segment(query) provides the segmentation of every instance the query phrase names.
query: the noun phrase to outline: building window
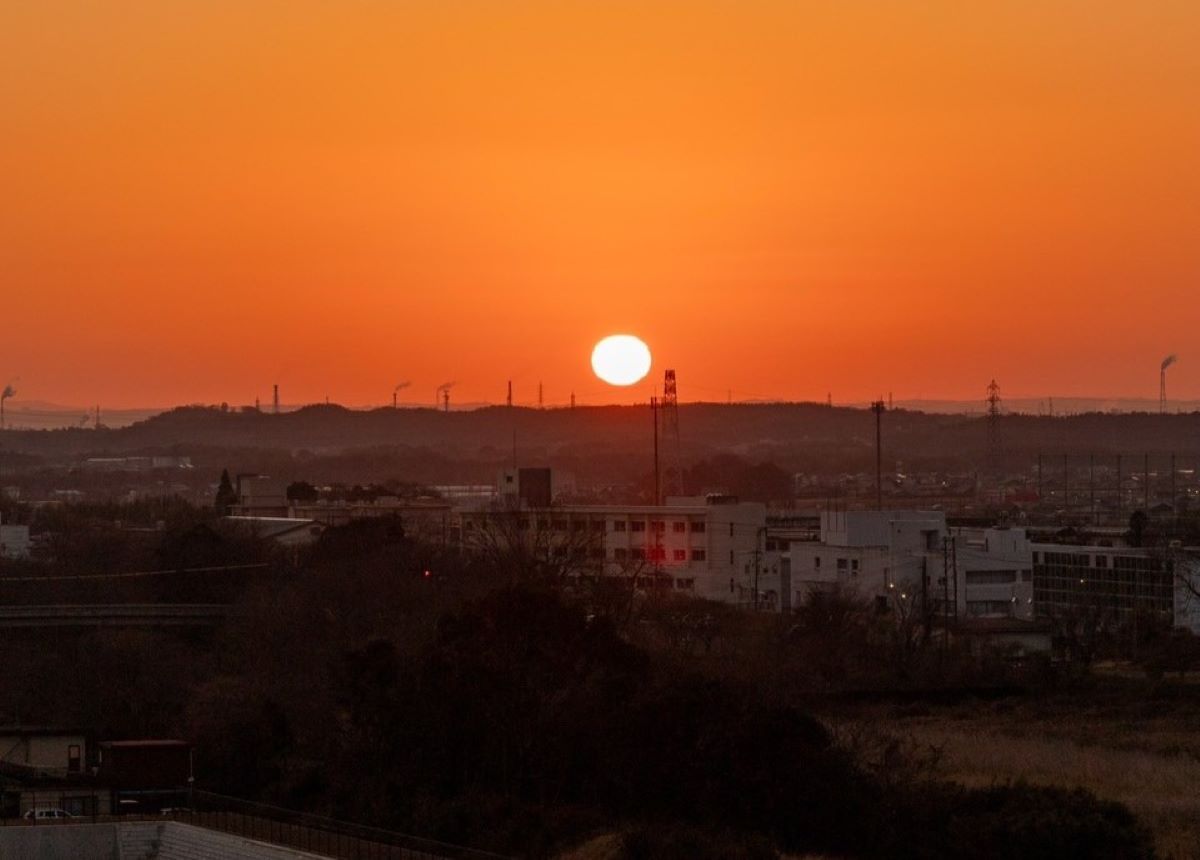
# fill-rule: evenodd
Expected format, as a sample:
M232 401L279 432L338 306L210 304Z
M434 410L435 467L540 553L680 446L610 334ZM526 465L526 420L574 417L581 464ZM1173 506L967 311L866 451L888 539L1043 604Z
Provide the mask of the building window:
M637 560L646 560L646 551L641 548L635 548L631 550L631 555L632 559Z
M692 557L691 555L693 561L706 561L706 549L693 549L692 552Z
M686 531L686 523L682 521L672 521L672 531L675 533L682 533Z
M651 530L656 533L661 533L665 532L665 521L659 520L653 520L650 522Z
M690 524L691 533L704 533L706 530L706 523L702 521L692 521Z
M730 522L729 525L729 535L730 537L734 537L734 523Z
M626 522L622 520L615 520L612 524L612 531L617 532L626 532Z
M646 529L646 525L645 521L638 520L630 521L630 531L635 532L644 532Z
M1012 609L1012 605L1011 601L1002 601L967 601L966 606L967 614L971 616L1007 616L1011 614Z
M626 548L616 548L613 553L614 561L623 562L627 559L628 554Z
M81 770L81 747L78 745L68 745L68 761L67 766L68 772L76 773Z
M851 559L851 570L856 573L859 569L859 559Z
M848 560L844 558L838 558L836 563L837 571L845 571L848 566Z
M1108 568L1108 557L1104 555L1096 555L1096 568Z
M568 527L567 519L553 519L551 526L552 530L562 532L567 531Z
M729 563L731 566L735 564L734 551L730 549L729 556Z
M821 556L814 556L814 569L819 570L821 566Z
M694 590L694 578L681 579L676 579L676 585L679 590Z
M997 570L993 571L966 571L965 576L965 582L967 586L990 585L1009 585L1017 582L1017 572L1013 570Z
M673 561L686 561L687 557L687 552L683 549L675 549L673 552Z

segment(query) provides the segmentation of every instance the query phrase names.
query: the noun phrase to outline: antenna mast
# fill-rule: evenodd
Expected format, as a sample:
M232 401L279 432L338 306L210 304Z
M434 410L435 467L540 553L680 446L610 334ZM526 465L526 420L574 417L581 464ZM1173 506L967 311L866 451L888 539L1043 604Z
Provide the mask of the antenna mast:
M683 478L680 460L680 442L676 372L672 369L666 369L664 376L664 385L661 409L661 420L663 441L666 447L666 461L663 479L663 493L667 495L684 495Z

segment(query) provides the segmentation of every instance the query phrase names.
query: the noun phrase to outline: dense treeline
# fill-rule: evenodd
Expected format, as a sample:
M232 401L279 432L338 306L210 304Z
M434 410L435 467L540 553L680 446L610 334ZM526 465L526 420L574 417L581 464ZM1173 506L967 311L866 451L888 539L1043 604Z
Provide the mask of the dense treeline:
M199 782L207 789L526 856L548 856L600 834L619 832L621 857L772 857L779 851L865 857L1149 857L1149 836L1125 809L1088 795L1019 785L976 790L940 782L917 756L890 747L887 756L867 755L863 744L836 738L809 707L828 691L943 681L956 684L1013 682L1008 663L983 664L923 646L915 634L835 598L789 618L753 617L721 607L667 599L626 604L546 576L511 577L410 540L398 521L384 520L329 530L308 555L281 566L272 578L247 578L238 594L239 615L216 634L91 633L5 638L4 663L27 671L4 673L1 703L24 722L73 723L104 737L181 735L196 741Z

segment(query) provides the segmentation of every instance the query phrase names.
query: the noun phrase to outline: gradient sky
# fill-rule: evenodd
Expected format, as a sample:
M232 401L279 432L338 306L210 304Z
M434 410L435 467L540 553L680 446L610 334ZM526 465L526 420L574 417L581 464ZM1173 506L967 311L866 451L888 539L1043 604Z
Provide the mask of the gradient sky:
M277 380L287 401L387 402L397 380L413 380L406 399L432 401L437 384L457 379L456 400L503 400L505 379L529 402L543 379L548 401L625 402L643 394L607 389L589 370L590 346L608 332L639 333L655 352L654 382L665 366L678 369L682 400L763 397L852 400L876 396L980 398L993 375L1008 395L1157 395L1159 359L1178 351L1170 393L1200 398L1200 2L997 0L991 2L500 0L11 0L0 6L0 376L18 377L21 397L110 407L266 399Z

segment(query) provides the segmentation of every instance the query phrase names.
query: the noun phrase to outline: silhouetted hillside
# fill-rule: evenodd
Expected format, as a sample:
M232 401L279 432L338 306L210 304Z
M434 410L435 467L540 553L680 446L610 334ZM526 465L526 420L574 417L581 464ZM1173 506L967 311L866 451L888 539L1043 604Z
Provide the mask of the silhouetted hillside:
M359 449L382 448L419 451L450 461L507 462L515 446L523 463L537 460L575 463L649 459L653 425L646 407L587 407L543 410L497 407L446 413L430 409L353 411L334 405L319 405L284 414L230 412L200 407L178 408L122 429L33 431L10 431L0 434L0 451L51 458L62 458L197 449L261 450L332 456ZM873 463L874 416L866 410L809 404L688 404L680 407L682 457L687 462L719 452L733 452L754 460L771 460L797 470L866 469ZM1175 415L1097 413L1066 417L1004 416L998 421L1004 458L1014 465L1026 464L1038 453L1178 453L1189 457L1200 453L1200 413ZM987 419L897 410L884 415L885 461L950 467L979 465L987 451Z

